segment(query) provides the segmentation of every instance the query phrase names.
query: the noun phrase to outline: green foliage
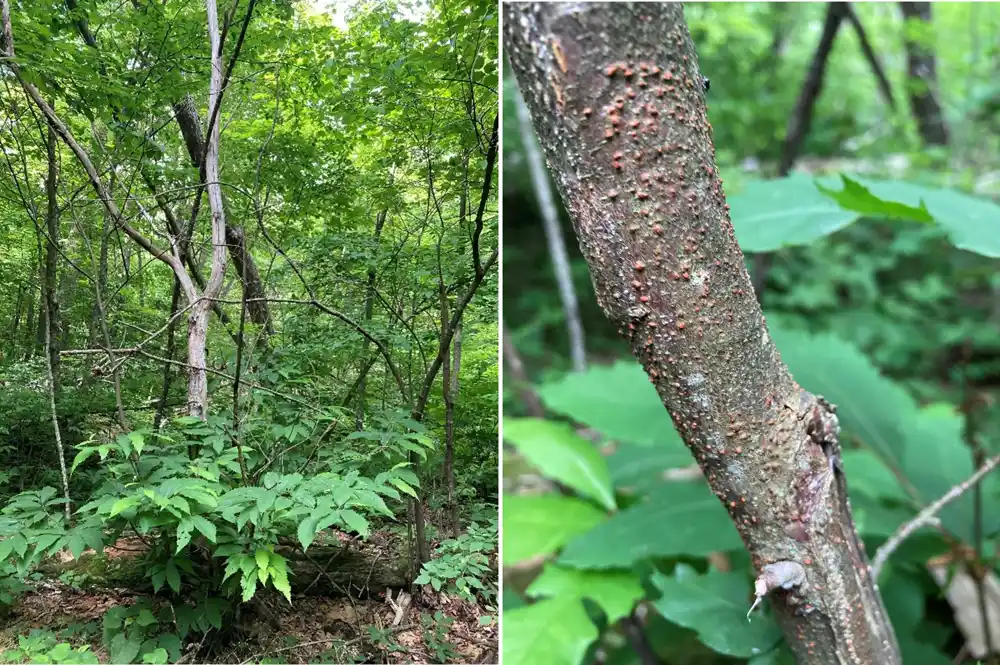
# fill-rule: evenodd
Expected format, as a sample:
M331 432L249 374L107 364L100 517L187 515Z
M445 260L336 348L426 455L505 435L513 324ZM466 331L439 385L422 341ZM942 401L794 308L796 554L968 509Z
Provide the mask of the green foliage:
M172 631L174 622L170 608L163 608L157 613L148 601L142 600L131 606L120 606L112 608L106 612L103 618L103 641L109 652L111 663L131 663L136 662L161 664L178 660L181 654L181 638Z
M8 649L1 654L3 662L14 663L45 663L71 665L95 664L99 662L96 654L90 651L89 644L75 647L68 642L60 642L53 632L35 629L27 636L22 635L18 636L18 648Z
M424 629L423 634L424 642L430 650L434 657L434 662L445 663L454 662L460 655L453 643L447 640L447 636L450 626L455 620L445 615L440 611L436 611L432 618L426 615L421 615L421 623Z
M969 196L956 191L902 182L855 178L841 174L842 189L837 189L837 182L831 178L814 179L803 175L751 183L742 194L729 197L733 225L741 248L748 252L766 252L789 246L807 244L833 233L862 218L888 219L904 222L935 223L942 227L956 247L994 258L1000 258L1000 236L997 232L1000 206L985 199Z
M495 604L497 597L497 585L498 581L489 564L489 555L497 549L497 522L494 518L491 524L484 527L474 523L469 526L466 532L455 538L443 541L437 548L433 559L423 564L421 571L413 583L424 585L428 584L436 591L444 590L474 602L478 594L486 603Z
M502 628L503 663L517 665L531 665L545 663L556 665L572 665L581 662L589 646L598 636L598 630L588 616L581 601L576 597L562 597L543 600L531 605L505 612Z

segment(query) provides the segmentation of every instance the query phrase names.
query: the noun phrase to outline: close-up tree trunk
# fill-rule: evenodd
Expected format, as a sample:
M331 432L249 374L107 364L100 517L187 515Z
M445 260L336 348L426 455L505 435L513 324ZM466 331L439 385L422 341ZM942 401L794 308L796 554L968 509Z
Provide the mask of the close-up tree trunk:
M777 618L799 663L845 665L900 664L898 646L851 516L842 468L835 407L799 387L782 361L769 334L733 231L718 169L697 57L680 4L583 3L505 4L503 43L544 153L572 222L603 312L629 342L713 491L726 507L761 577L776 564L805 574L771 596Z

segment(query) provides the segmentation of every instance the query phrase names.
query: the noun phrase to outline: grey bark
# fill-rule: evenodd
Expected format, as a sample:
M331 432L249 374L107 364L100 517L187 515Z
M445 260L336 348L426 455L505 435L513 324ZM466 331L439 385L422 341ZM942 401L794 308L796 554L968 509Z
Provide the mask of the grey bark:
M938 90L936 71L936 61L933 50L923 44L909 38L905 40L908 69L908 94L912 111L918 126L918 130L925 144L930 145L947 145L949 141L949 132L936 94ZM900 2L899 6L905 22L915 21L930 24L932 19L932 10L930 2Z
M843 474L830 462L839 452L835 409L795 383L769 335L732 228L715 159L696 54L679 3L505 4L505 48L591 272L600 307L632 346L711 487L729 512L758 572L771 563L792 561L805 568L806 583L771 597L776 617L799 664L898 665L902 659L851 517Z

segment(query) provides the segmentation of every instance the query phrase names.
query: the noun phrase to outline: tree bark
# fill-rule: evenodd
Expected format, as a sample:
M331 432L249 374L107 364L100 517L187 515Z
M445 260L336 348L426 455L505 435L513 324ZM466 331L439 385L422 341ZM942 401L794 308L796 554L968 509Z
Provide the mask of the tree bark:
M366 378L372 364L366 362L359 377L356 394L355 417L356 430L361 431L364 427L364 418L367 402L366 397L367 383ZM372 319L374 310L375 288L377 273L374 262L368 271L367 280L365 306L365 328L369 327ZM377 257L377 250L381 234L388 212L385 208L377 214L374 233L374 242ZM363 341L362 358L366 358L369 352L370 342L366 337Z
M936 62L933 50L908 35L905 41L908 67L908 92L911 108L918 126L918 130L925 144L930 145L947 145L949 141L948 130L936 94L937 89ZM905 22L913 21L930 25L932 18L932 9L929 2L900 2L899 6Z
M45 186L47 203L46 216L46 231L47 237L44 268L43 297L45 304L45 338L52 383L51 390L58 394L60 385L60 362L59 353L61 337L59 333L60 325L58 287L58 248L60 237L59 209L57 195L58 168L57 135L52 125L48 123L46 132L47 172Z
M758 571L773 563L794 561L805 569L806 583L772 596L772 605L798 663L847 665L900 664L898 647L851 518L843 472L832 462L839 457L835 409L795 383L769 335L729 219L715 157L695 51L679 3L509 4L505 5L505 47L590 269L600 306L630 344L715 493L729 512Z
M262 326L268 335L273 335L273 324L260 273L246 243L246 237L242 227L232 225L227 222L225 229L227 246L237 275L247 296L250 319L254 324ZM205 142L197 109L190 95L173 105L175 116L192 163L195 167L202 168L202 156L206 154Z

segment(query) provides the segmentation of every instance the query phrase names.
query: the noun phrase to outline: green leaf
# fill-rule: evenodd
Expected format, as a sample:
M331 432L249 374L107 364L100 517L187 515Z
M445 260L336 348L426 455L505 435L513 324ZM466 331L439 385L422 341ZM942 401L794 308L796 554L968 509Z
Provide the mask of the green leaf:
M71 475L75 472L76 468L97 452L97 447L87 447L82 449L81 449L75 457L71 467L70 474Z
M0 562L5 561L10 555L13 549L13 545L14 545L12 537L7 537L0 541Z
M109 649L112 663L131 663L135 659L139 652L141 645L141 641L134 636L129 640L123 632L115 635L111 642Z
M818 190L839 204L842 209L855 212L867 217L879 218L926 223L933 223L933 218L928 211L923 199L918 199L917 207L883 199L877 196L860 183L840 173L843 186L843 191L836 191L817 181L816 186ZM900 183L885 183L891 187Z
M313 541L318 525L319 517L315 515L311 515L300 522L297 531L297 536L305 551Z
M414 489L408 484L404 480L397 478L392 478L387 481L400 490L414 498L418 498L416 493Z
M141 501L141 497L133 495L126 497L120 499L113 504L109 517L114 517L119 514L132 507L138 505Z
M199 515L192 515L190 519L196 529L206 537L210 542L215 543L217 534L215 525L205 518Z
M585 372L570 374L558 381L541 385L538 392L548 408L596 430L614 440L660 448L673 454L673 466L686 466L694 461L673 426L670 416L641 366L634 361L616 363L609 367L595 367Z
M855 178L858 182L869 190L871 194L886 202L894 202L911 207L923 204L934 221L944 229L952 243L959 248L993 258L1000 258L1000 206L987 199L970 195L951 189L931 187L906 182Z
M570 569L547 562L541 575L533 581L526 591L527 596L534 598L544 597L567 598L590 598L605 612L609 623L613 623L630 613L637 601L645 595L637 573L622 571L587 571Z
M846 211L818 190L812 178L803 174L794 174L785 178L750 182L742 193L727 197L732 223L740 248L745 252L770 252L785 246L805 245L845 227L858 219L858 213Z
M258 569L263 570L267 569L270 558L270 554L268 550L264 548L258 548L255 553L255 559Z
M167 650L163 648L158 648L143 655L142 662L158 665L163 665L169 662L169 656Z
M614 515L606 521L568 543L559 559L560 564L581 568L626 568L646 558L684 555L704 556L712 552L743 549L742 542L724 507L703 481L691 482L671 482L650 493L646 500Z
M140 626L149 626L158 623L156 618L150 610L145 608L142 608L139 613L138 617L136 619L136 623Z
M279 567L273 565L269 568L273 586L286 597L289 603L291 603L291 589L286 570L283 566ZM275 559L278 556L273 554L271 562L274 565ZM284 559L280 560L284 563Z
M361 515L355 511L350 509L345 509L340 512L341 517L350 529L358 533L363 537L367 537L369 533L369 525L367 520Z
M128 439L132 442L135 452L137 456L141 455L142 451L144 447L144 437L142 433L133 431L128 434Z
M754 616L752 621L746 620L752 594L750 582L745 575L711 570L706 575L698 575L694 569L685 564L677 564L672 578L656 571L651 581L662 593L661 598L653 603L662 615L670 621L697 632L700 640L707 646L724 655L746 658L772 650L781 639L781 630L769 615L762 612Z
M176 535L177 541L175 554L180 552L191 540L191 536L194 526L190 518L184 518L178 525Z
M242 602L249 602L254 596L256 589L258 575L254 573L255 574L244 574L241 580L242 592Z
M539 496L528 496L506 495L504 499L503 522L502 530L505 535L503 551L503 564L511 564L540 555L550 554L564 545L574 537L591 529L605 520L606 516L603 512L590 504L573 498L549 495Z
M152 583L154 588L154 592L158 592L163 585L166 579L166 570L164 566L157 566L152 570L151 577Z
M169 586L175 593L179 593L181 588L181 583L180 576L173 559L169 559L166 565L166 579Z
M574 598L556 598L542 601L535 604L504 612L502 624L502 660L505 665L580 665L589 646L598 636L598 630L588 616L581 602Z
M595 500L608 510L614 510L616 506L608 465L594 445L581 438L567 424L537 419L505 419L503 432L505 440L516 446L522 455L545 476L554 479L575 490L584 496Z

